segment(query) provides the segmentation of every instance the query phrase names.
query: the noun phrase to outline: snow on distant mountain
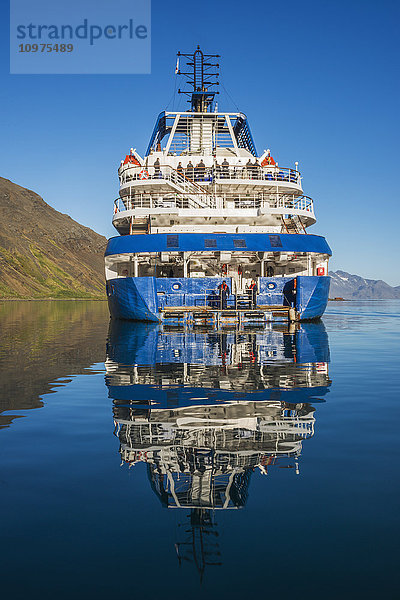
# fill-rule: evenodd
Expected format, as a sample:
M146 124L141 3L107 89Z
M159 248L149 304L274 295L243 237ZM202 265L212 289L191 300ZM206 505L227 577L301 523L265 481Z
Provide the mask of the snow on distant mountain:
M393 287L381 280L375 280L367 279L340 270L329 272L331 279L330 291L329 296L332 298L341 297L345 299L400 299L400 286Z

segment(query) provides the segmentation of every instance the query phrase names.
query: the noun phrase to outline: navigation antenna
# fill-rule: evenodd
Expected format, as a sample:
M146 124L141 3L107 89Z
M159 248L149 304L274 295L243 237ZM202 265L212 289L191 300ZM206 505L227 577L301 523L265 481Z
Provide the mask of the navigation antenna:
M193 87L193 90L189 91L178 89L178 94L183 94L188 96L191 107L194 112L207 112L212 104L215 97L219 92L211 88L219 85L219 63L212 59L219 59L221 55L215 54L204 54L198 45L196 50L193 54L189 54L178 52L177 74L185 76L189 85ZM179 65L180 57L186 59L185 71L179 71Z

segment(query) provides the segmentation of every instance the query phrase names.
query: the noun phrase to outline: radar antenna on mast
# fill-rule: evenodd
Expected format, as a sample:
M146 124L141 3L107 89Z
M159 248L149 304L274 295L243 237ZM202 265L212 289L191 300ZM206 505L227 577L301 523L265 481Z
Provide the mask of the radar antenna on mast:
M178 60L183 56L186 60L185 71L177 70L177 74L185 76L189 85L194 89L190 91L178 89L178 93L187 95L190 99L192 110L195 112L207 112L215 97L219 92L211 88L219 85L219 63L212 61L221 57L217 54L205 54L201 51L200 46L197 46L197 50L192 54L177 52Z

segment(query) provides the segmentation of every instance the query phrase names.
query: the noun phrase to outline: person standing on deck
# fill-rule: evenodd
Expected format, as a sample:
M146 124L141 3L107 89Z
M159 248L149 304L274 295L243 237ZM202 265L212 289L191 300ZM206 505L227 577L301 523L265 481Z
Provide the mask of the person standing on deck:
M248 289L249 298L251 303L252 308L256 308L257 302L257 284L256 282L253 278L252 281Z
M160 161L158 157L154 163L154 172L155 178L160 178L161 176Z
M219 289L220 302L220 309L222 310L226 310L227 306L227 300L230 293L229 288L225 280L220 284L221 285L217 288Z
M201 160L195 168L195 179L198 180L204 180L205 176L205 165L203 161Z
M226 158L225 158L223 162L222 163L221 174L222 178L228 178L229 176L229 163Z
M195 179L194 178L194 167L191 161L189 161L189 162L186 169L186 177L191 180Z
M245 177L251 179L253 178L253 165L250 159L249 159L245 166Z

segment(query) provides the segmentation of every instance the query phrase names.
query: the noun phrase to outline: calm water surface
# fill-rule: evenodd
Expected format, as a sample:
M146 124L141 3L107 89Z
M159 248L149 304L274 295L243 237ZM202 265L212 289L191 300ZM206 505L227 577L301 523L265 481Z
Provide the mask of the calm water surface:
M322 323L292 327L276 324L264 330L212 332L165 331L154 325L118 323L109 328L107 304L100 302L0 302L0 421L1 591L4 598L97 598L243 598L398 598L399 496L399 363L400 301L331 303Z

